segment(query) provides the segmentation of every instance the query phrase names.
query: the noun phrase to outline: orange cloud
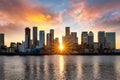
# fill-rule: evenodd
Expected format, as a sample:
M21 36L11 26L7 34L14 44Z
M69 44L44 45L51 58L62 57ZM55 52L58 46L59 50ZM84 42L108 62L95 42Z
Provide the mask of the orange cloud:
M39 4L34 5L34 3L30 3L29 0L0 0L0 32L5 33L6 37L7 42L8 41L12 40L10 41L19 41L24 40L24 29L27 25L29 27L34 27L32 26L36 25L41 28L38 29L45 29L52 26L55 27L55 25L59 24L60 22L61 24L62 19L62 15L61 13L57 13L53 12L50 8L44 6L44 5L41 4L37 5Z

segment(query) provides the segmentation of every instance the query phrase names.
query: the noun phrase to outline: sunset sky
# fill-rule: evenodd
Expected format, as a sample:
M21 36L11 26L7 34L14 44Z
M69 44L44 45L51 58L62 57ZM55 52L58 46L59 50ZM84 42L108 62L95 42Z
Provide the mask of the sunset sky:
M55 36L60 38L60 40L62 36L64 36L65 27L67 26L71 27L71 31L76 32L78 32L79 42L80 44L81 40L81 32L84 31L94 31L95 41L97 41L97 32L100 31L107 31L116 32L116 40L117 48L120 48L120 4L120 0L0 0L0 33L5 33L5 39L6 45L9 45L10 42L22 42L20 41L24 40L24 31L25 27L29 27L32 29L33 26L38 26L39 30L45 30L46 33L49 32L49 29L55 29Z

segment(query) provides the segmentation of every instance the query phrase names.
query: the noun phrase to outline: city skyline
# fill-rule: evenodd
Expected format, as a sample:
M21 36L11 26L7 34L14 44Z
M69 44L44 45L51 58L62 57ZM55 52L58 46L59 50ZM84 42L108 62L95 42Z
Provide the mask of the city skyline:
M97 42L98 41L97 36L98 35L97 32L99 31L112 32L116 32L116 48L119 49L120 49L120 31L119 33L120 27L119 28L120 24L119 25L120 18L120 5L119 7L120 1L118 0L74 0L64 0L60 1L52 0L53 1L45 0L25 0L27 1L21 0L10 0L12 1L6 0L1 0L0 3L0 33L5 33L5 44L7 45L11 45L8 43L13 42L15 42L24 40L24 28L28 25L31 29L33 26L37 26L38 28L38 30L45 30L47 34L48 32L49 34L49 29L54 29L56 34L53 36L58 37L59 37L60 41L62 40L62 36L66 33L63 32L65 27L66 26L70 26L72 31L74 32L78 32L78 43L81 43L81 38L80 38L82 31L91 31L95 34L94 37L95 42ZM60 4L62 5L57 5ZM4 6L5 4L5 8Z
M106 42L108 40L110 42L112 40L114 40L115 41L114 45L115 44L114 48L115 46L115 50L116 48L116 33L114 32L108 32L102 31L98 31L98 36L97 34L98 41L96 41L94 40L94 36L95 34L91 31L82 31L82 33L80 35L81 42L79 44L78 41L79 43L78 38L80 38L76 35L78 35L77 32L72 32L74 31L70 30L70 27L65 27L65 31L62 32L66 33L61 37L62 39L61 42L59 38L58 37L54 36L55 35L54 31L55 31L54 29L50 29L48 33L47 34L45 30L38 30L38 27L36 26L31 27L33 28L26 27L25 30L25 34L24 32L25 36L24 37L25 39L21 41L16 41L18 42L11 41L13 42L16 43L21 43L22 41L26 42L26 49L29 48L27 49L32 48L37 48L38 46L41 47L48 46L52 45L52 44L56 38L58 38L59 40L58 40L61 46L63 42L64 44L64 39L62 38L66 37L68 37L67 41L66 42L68 41L71 36L72 38L73 43L75 43L81 45L85 43L90 44L97 42L102 44ZM1 44L3 42L2 46L3 45L6 45L4 44L5 42L5 35L4 33L0 33ZM111 34L114 35L113 38L111 38ZM6 47L12 46L11 45L11 42L8 44L10 44L9 46ZM34 37L36 40L37 41L34 41ZM109 36L108 38L106 37ZM31 43L32 40L32 45ZM111 43L107 43L109 44ZM31 32L32 31L34 32Z

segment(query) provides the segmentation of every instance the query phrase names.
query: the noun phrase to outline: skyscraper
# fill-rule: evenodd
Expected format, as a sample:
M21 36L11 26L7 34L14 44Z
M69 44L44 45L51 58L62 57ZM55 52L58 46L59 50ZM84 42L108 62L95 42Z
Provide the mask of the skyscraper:
M50 33L47 33L46 43L48 48L50 47Z
M89 34L88 39L89 49L93 49L94 47L94 35L92 31L90 31Z
M71 36L70 31L70 27L65 27L65 36L62 37L62 45L63 45L65 49L64 50L68 53L72 50L73 46Z
M52 48L54 44L54 29L50 29L50 47Z
M33 27L33 48L36 48L37 46L37 27Z
M0 33L0 46L4 46L4 34Z
M86 48L84 49L88 48L87 44L88 46L88 32L82 32L81 39L81 43L83 48Z
M105 32L103 31L99 31L98 34L98 39L99 45L99 49L104 49L105 47Z
M65 30L65 35L66 37L70 36L70 27L66 27Z
M116 44L115 46L116 42L116 38L115 40L116 37L115 32L106 32L106 46L111 49L113 50L116 49Z
M32 46L29 44L31 44L30 39L30 29L31 28L27 27L25 29L25 48L28 49Z
M73 44L78 44L78 41L77 32L71 32L71 39Z
M46 31L43 30L39 31L39 38L40 44L39 42L39 47L42 48L45 46L45 32Z

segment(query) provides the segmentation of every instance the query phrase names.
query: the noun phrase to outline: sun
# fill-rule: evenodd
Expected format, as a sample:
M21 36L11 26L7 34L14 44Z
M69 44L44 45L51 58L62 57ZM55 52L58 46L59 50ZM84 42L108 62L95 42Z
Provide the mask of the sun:
M60 50L63 51L64 47L61 43L60 48Z

